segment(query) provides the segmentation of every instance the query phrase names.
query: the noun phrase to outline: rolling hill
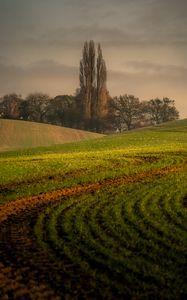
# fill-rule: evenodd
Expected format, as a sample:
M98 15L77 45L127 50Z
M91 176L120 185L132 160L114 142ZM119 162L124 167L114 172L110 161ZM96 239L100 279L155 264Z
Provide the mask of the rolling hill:
M61 144L69 142L84 140L98 138L103 136L103 135L80 130L67 128L58 126L38 123L25 121L13 120L0 119L0 151L23 148L29 148L41 146L48 146L57 144Z
M0 242L0 261L1 273L0 286L2 299L78 299L99 299L104 300L123 299L146 300L153 299L166 300L187 299L187 276L186 272L187 262L187 120L180 120L165 124L91 140L52 146L0 152Z

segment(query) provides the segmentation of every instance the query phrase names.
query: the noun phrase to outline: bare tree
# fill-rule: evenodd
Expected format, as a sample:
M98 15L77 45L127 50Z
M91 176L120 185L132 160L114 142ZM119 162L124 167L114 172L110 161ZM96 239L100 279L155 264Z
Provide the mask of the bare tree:
M137 98L133 95L129 95L125 94L125 95L119 97L115 97L111 102L111 104L110 104L114 111L115 121L116 125L117 125L119 130L121 131L124 126L125 126L127 130L129 130L136 126L136 122L137 124L141 118L142 112L141 108L141 104L138 98Z
M179 118L179 113L176 108L175 105L175 100L172 100L166 97L162 100L163 102L161 116L162 114L162 121L165 122L174 120Z
M88 42L85 42L83 49L83 56L80 62L80 71L79 75L80 83L80 92L82 99L83 116L86 120L90 120L91 118L91 110L92 102L94 97L95 89L95 46L93 41Z
M107 112L107 102L109 98L109 94L106 87L107 73L105 61L104 61L100 44L98 45L97 54L97 60L96 58L94 41L85 42L83 49L83 56L80 62L79 81L80 79L80 93L76 97L82 100L80 102L82 106L83 118L90 128L97 130L98 124L100 124L99 127L101 127L102 121L106 116Z
M179 113L176 108L175 105L175 101L166 97L162 99L162 100L158 98L152 99L147 103L147 110L150 115L152 121L156 123L157 124L177 119L179 118Z
M25 110L26 119L32 121L40 122L44 122L45 120L45 115L49 104L51 99L50 98L47 94L37 92L35 93L31 93L26 97Z
M8 94L4 95L1 101L0 106L0 116L1 118L16 119L20 119L21 115L23 101L22 96L15 93L11 93L13 94Z
M106 85L107 78L107 74L106 65L102 55L102 50L100 44L98 46L97 69L97 76L96 95L97 95L96 100L96 113L98 117L103 117L101 116L105 115L106 107L106 103L108 99L108 93Z
M66 95L59 95L52 99L47 107L45 115L45 121L53 124L65 126L69 127L73 127L77 125L78 121L77 119L79 116L76 106L75 98L74 96Z

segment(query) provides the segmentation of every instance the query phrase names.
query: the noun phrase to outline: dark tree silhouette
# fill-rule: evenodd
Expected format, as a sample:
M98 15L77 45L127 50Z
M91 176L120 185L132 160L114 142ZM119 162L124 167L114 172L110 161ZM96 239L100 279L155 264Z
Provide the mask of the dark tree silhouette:
M25 108L26 113L25 115L27 120L39 122L45 122L45 115L49 104L51 100L49 96L48 95L44 93L37 92L35 93L31 93L26 97L26 101Z
M107 103L109 99L109 94L106 87L107 73L105 61L104 61L100 44L98 45L97 54L97 60L96 58L94 41L90 41L89 43L87 42L84 43L83 54L80 64L79 78L80 82L80 91L78 96L76 97L80 99L81 111L82 109L83 118L85 121L85 127L91 129L97 130L101 125L103 120L106 116L107 112Z
M1 118L16 119L20 119L22 114L22 107L24 100L23 102L22 96L15 93L10 93L12 94L7 94L2 97L0 104L0 116Z
M80 62L80 71L79 75L80 81L80 92L82 99L83 118L87 121L91 119L91 106L94 97L95 89L95 46L93 41L88 42L85 42L83 50L83 56L81 61Z
M176 108L175 105L175 100L172 100L166 97L162 99L162 100L158 98L152 99L147 103L147 110L150 115L152 121L156 123L157 124L177 119L179 118L179 113Z
M102 55L102 50L100 44L98 46L97 69L97 79L96 94L97 92L96 103L97 108L96 110L97 116L101 117L104 115L105 115L106 108L105 106L107 101L108 95L107 86L106 88L107 74L106 65Z
M125 95L119 97L115 97L110 103L111 109L112 107L114 111L114 115L116 126L120 131L121 131L124 126L125 126L127 130L129 130L136 126L137 122L138 124L141 119L142 113L142 108L141 103L138 98L137 98L133 95L129 95L125 94Z

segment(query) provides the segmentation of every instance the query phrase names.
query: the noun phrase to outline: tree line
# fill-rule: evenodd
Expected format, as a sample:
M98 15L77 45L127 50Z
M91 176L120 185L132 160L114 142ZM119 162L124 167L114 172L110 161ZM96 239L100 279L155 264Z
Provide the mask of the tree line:
M100 132L129 130L135 128L174 120L179 118L179 113L175 106L175 100L165 97L162 99L156 98L146 101L141 101L133 95L124 94L118 97L111 97L107 88L107 70L100 43L96 48L93 41L89 41L84 43L79 70L79 78L80 86L76 91L75 95L59 95L53 98L49 97L49 95L44 93L31 93L24 99L19 95L15 93L4 95L0 100L0 118L17 119L48 123L58 125L89 130Z
M122 96L115 97L110 101L109 118L114 119L114 127L120 131L125 130L129 130L131 129L154 124L159 124L165 122L174 120L179 118L179 113L175 106L175 101L165 97L162 99L157 98L146 101L141 101L133 95L128 95L126 94ZM110 116L111 112L111 118Z

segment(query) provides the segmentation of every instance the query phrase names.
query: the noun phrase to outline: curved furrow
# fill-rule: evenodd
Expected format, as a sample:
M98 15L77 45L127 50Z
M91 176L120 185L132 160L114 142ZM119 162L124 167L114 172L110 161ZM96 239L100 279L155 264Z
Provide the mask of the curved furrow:
M115 235L116 239L118 239L124 245L125 243L126 248L137 253L139 257L142 256L145 260L150 262L151 264L159 262L160 254L168 256L168 249L159 244L156 240L147 236L145 231L149 231L148 230L143 221L143 226L140 226L140 221L139 217L135 222L135 218L132 223L128 221L131 217L132 211L127 211L127 217L124 221L124 214L122 217L121 210L123 204L119 202L116 210L115 207L111 210L111 214L110 219L106 218L105 223L106 223L105 228L109 228L111 235ZM168 266L172 266L172 257L168 257L168 260L164 260L164 269L167 263ZM173 256L174 260L177 257ZM116 217L115 214L115 210L116 212ZM107 215L106 210L105 213Z
M49 224L49 237L53 244L54 249L56 257L60 257L64 254L68 257L72 264L80 268L79 275L81 271L88 276L92 273L92 285L97 283L98 289L102 282L102 287L107 284L106 291L108 290L111 292L111 288L116 290L116 292L123 289L123 294L128 295L128 287L121 283L113 282L109 275L113 275L108 273L111 269L107 265L107 261L101 258L97 258L93 257L93 252L93 248L86 248L87 238L83 245L83 237L85 238L85 228L83 223L80 230L72 225L71 218L69 212L70 211L66 212L67 216L62 215L63 210L61 206L54 213ZM63 220L63 228L64 229L60 230L61 236L58 235L59 231L56 225L59 223L58 220L59 216L63 219L67 217L67 223ZM77 207L73 207L72 211L76 210L76 214L73 211L73 219L77 215L79 220L82 214ZM78 221L76 218L74 222ZM76 205L79 206L80 202ZM100 270L98 273L98 268ZM77 214L78 212L81 214ZM65 235L65 241L64 237Z
M186 282L187 252L186 210L182 204L186 189L186 173L168 175L157 172L154 182L151 177L146 178L145 174L136 176L137 181L127 180L128 184L116 180L113 186L107 180L101 189L98 183L94 190L92 185L87 190L84 186L83 193L69 193L69 198L59 197L57 201L33 207L29 210L25 210L1 223L1 245L0 253L3 263L3 276L5 276L6 266L11 266L14 275L14 269L18 268L23 273L25 278L16 279L20 290L23 283L29 287L39 281L38 299L86 299L185 299L187 292ZM34 300L27 290L23 296ZM180 159L173 157L173 164ZM5 293L14 300L10 292ZM184 193L179 193L182 185ZM46 286L46 294L42 292ZM6 290L9 284L7 280ZM19 299L17 295L14 299Z
M178 227L173 221L167 212L169 208L170 202L172 196L174 196L164 192L160 196L158 192L152 194L149 198L149 193L144 201L139 201L136 209L143 220L144 218L148 225L152 227L152 231L157 231L162 237L162 241L165 241L167 245L168 245L173 249L180 251L185 244L183 240L187 238L187 232Z
M66 237L65 241L57 235L57 230L55 230L55 227L58 222L58 217L55 210L55 218L52 214L50 225L50 240L52 240L55 246L53 247L55 254L57 257L61 256L65 253L68 257L75 265L79 265L84 272L95 274L95 278L104 280L106 282L112 287L114 287L119 290L123 290L127 289L127 282L131 283L131 288L133 288L132 281L132 274L130 277L131 281L127 279L129 276L127 272L123 282L120 285L118 282L113 280L117 277L118 281L125 272L129 271L132 273L132 269L136 269L136 266L130 266L129 261L126 262L127 266L121 266L122 262L119 258L110 257L111 261L108 260L105 252L108 252L109 249L103 248L101 252L93 249L101 246L97 243L93 245L93 243L89 238L88 241L92 246L92 250L88 244L88 249L84 249L85 245L84 246L80 244L81 238L75 238L75 236L71 236L71 241L70 246ZM66 224L67 229L69 226L69 232L72 233L72 227ZM140 279L137 282L137 273L133 281L139 283ZM96 271L99 267L101 269L99 273L96 273ZM100 255L93 257L93 250L95 254ZM63 208L59 211L58 207L58 212L63 212ZM81 230L82 235L86 230ZM70 220L70 216L68 214L68 221ZM65 217L62 213L62 219ZM112 274L113 271L117 274ZM67 237L67 231L65 236ZM106 255L103 257L104 253ZM105 273L102 272L105 270ZM123 284L126 283L126 286ZM146 286L146 283L143 284ZM77 233L77 229L75 232ZM150 287L150 281L149 284Z
M103 210L106 216L107 209L103 207L103 201L101 207L99 207L99 210L93 209L98 205L93 199L89 199L89 203L86 201L80 202L64 214L63 213L63 208L58 210L58 214L53 215L52 220L53 220L50 226L52 239L56 247L65 250L68 256L79 264L85 266L82 260L82 256L89 261L92 256L92 262L95 258L95 262L110 265L112 266L116 264L115 257L115 251L111 251L111 248L107 248L111 245L111 239L107 239L107 234L100 231L98 227L99 221L95 222L97 225L95 226L93 221L92 214L89 216L90 212L95 211L94 215L100 216L96 213ZM124 261L124 257L128 257L128 263L126 263L131 271L134 269L137 277L138 271L137 265L142 272L142 265L144 265L144 273L150 277L153 270L155 271L156 268L151 260L152 265L148 263L148 259L143 258L143 260L140 259L140 253L137 262L133 257L132 264L130 261L130 251L125 248L123 243L123 256L118 251L117 261L120 265ZM63 245L61 239L63 240L63 236L59 237L57 232L59 232L55 228L59 218L67 220L63 222L63 230L65 234L66 238L66 246ZM97 241L94 237L94 231L97 232ZM89 221L92 220L91 225L92 230L90 233L90 226ZM159 274L162 272L157 265L158 273ZM104 206L108 205L109 208L110 206L107 200ZM69 236L70 243L68 244L67 236ZM104 240L106 246L102 246ZM111 261L107 261L108 257L110 257ZM98 256L93 259L94 254ZM124 271L123 266L120 272ZM125 256L124 254L125 250L127 252ZM117 246L119 249L119 241ZM85 267L88 268L88 263ZM136 246L132 249L135 250ZM112 260L114 261L113 265L112 264ZM107 230L105 227L105 233ZM146 269L146 264L147 266L147 272ZM140 246L142 244L139 242ZM70 250L73 249L73 252ZM112 250L114 250L114 246ZM144 255L148 253L144 253Z

